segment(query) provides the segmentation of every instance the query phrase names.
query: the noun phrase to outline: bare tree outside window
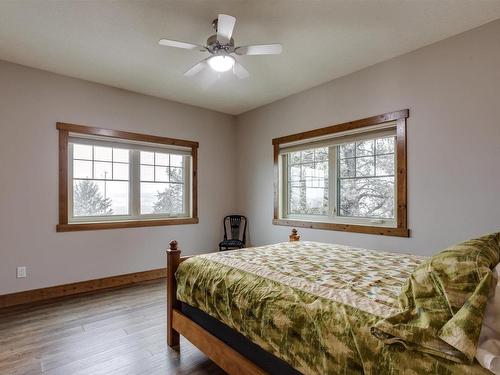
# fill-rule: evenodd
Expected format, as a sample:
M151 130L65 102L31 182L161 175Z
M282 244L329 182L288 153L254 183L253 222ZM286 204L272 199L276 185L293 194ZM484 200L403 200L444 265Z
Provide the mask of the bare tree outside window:
M330 210L336 208L336 216L367 218L394 219L395 215L395 207L394 203L395 193L395 136L386 136L377 138L350 142L338 145L310 149L288 153L286 157L287 173L288 214L295 215L313 215L327 217L331 215ZM329 173L329 160L336 160L336 167ZM329 188L329 181L330 177L335 188L336 196Z
M394 177L395 159L394 150L395 136L386 137L343 144L338 147L338 197L339 215L349 217L384 218L391 219L395 217L394 197L395 175Z

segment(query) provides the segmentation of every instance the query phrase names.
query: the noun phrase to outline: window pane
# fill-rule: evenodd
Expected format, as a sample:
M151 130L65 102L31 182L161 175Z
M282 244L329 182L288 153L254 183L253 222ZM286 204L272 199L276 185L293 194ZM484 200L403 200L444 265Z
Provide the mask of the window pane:
M300 151L300 163L296 164L291 163L292 160L299 162L298 153L292 153L288 154L289 168L288 173L289 179L288 186L289 196L288 209L290 214L319 215L327 215L328 211L328 147Z
M300 180L301 174L301 169L300 165L294 165L290 167L290 172L289 179L292 180Z
M340 169L340 177L354 177L355 175L355 167L356 163L354 158L351 158L347 159L340 159L339 163Z
M94 162L94 179L107 179L111 180L112 178L112 163L108 162Z
M290 205L289 209L291 214L320 215L326 215L328 212L328 189L325 187L307 187L303 185L297 188L293 186L290 190ZM323 181L322 186L328 186Z
M74 180L73 185L73 212L74 216L95 216L112 215L111 202L104 198L104 181L80 180Z
M113 163L113 179L116 180L128 180L129 178L129 164L121 163Z
M161 153L155 153L155 165L168 166L169 164L169 154Z
M303 206L305 206L305 204L301 204L302 202L301 195L301 191L300 187L293 187L290 189L289 198L289 209L290 213L298 213L302 211L303 211Z
M292 164L296 164L300 163L301 157L301 153L299 152L291 152L289 155L289 163Z
M73 158L76 159L81 159L92 160L92 146L88 145L73 144Z
M153 166L145 165L141 165L140 168L140 180L143 181L154 181L154 168Z
M378 218L394 218L394 177L381 177L379 178L365 178L340 180L339 203L339 215L344 216Z
M328 159L328 148L326 147L322 148L319 148L315 150L315 160L316 162L327 161Z
M76 178L92 178L92 161L88 161L74 160L73 163L73 177Z
M129 161L129 150L125 149L117 148L113 148L113 161L116 162L123 162L128 163Z
M376 161L376 174L379 176L390 175L394 175L394 158L395 158L394 154L388 154L390 155L377 156Z
M154 163L154 154L153 152L149 152L141 151L140 154L140 160L141 164L149 164L153 165Z
M302 163L313 162L314 160L314 150L306 150L301 152L301 161Z
M106 147L94 146L94 160L105 161L112 161L112 148L110 147Z
M354 157L355 155L355 143L353 142L354 143L349 143L343 144L339 146L339 154L340 158Z
M166 183L141 183L140 190L140 200L141 208L140 210L141 214L152 214L154 211L154 205L160 192L165 190L167 185Z
M176 167L182 167L183 165L183 156L181 155L170 154L170 165Z
M381 154L394 153L395 136L390 136L392 137L388 137L377 139L376 142L376 150L377 154Z
M169 180L169 169L168 167L160 166L156 166L155 169L155 181L160 182L168 182Z
M356 177L374 176L375 161L375 157L359 157L361 158L356 158Z
M356 156L360 156L373 155L374 153L374 140L364 140L366 141L362 141L356 142Z
M129 215L129 197L128 190L129 186L128 182L124 181L104 181L105 187L105 197L111 200L111 207L114 215Z
M170 170L170 182L183 182L183 168L179 168L171 167Z
M141 183L141 214L154 214L177 215L183 213L183 190L181 184L155 183Z
M128 182L108 181L80 180L74 180L73 187L73 214L75 217L82 216L99 216L126 215L129 213Z

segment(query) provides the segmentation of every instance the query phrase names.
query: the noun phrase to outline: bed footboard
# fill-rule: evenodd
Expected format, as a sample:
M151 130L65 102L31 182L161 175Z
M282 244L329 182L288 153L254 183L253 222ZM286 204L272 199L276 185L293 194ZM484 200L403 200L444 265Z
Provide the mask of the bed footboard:
M177 241L173 240L166 252L167 262L167 344L172 348L178 349L179 345L180 333L184 336L202 351L211 359L223 369L230 374L249 375L265 374L265 372L232 348L211 334L184 315L181 311L181 304L177 297L177 286L175 274L180 264L189 258L189 256L181 257L181 250L179 250ZM295 229L293 229L289 237L289 241L299 241L300 237Z

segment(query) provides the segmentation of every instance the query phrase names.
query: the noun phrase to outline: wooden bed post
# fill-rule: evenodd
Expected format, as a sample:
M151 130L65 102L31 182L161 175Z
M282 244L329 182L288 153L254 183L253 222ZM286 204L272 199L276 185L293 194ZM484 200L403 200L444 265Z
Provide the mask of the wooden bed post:
M173 319L173 309L179 309L180 304L176 297L177 287L175 277L175 273L180 263L180 257L181 251L177 247L177 241L174 240L169 243L170 247L167 251L167 342L170 347L179 347L179 333L173 329L172 323Z
M297 229L293 228L289 237L289 242L293 242L301 240L300 239L300 235L298 235L298 233Z

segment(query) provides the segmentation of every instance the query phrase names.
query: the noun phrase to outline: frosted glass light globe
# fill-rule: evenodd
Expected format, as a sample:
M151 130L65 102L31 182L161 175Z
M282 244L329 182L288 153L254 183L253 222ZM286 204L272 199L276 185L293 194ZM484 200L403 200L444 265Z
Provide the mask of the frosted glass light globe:
M208 63L210 67L214 70L218 72L225 72L229 70L233 67L235 63L235 59L231 56L227 55L216 55L218 56L213 56L208 59Z

